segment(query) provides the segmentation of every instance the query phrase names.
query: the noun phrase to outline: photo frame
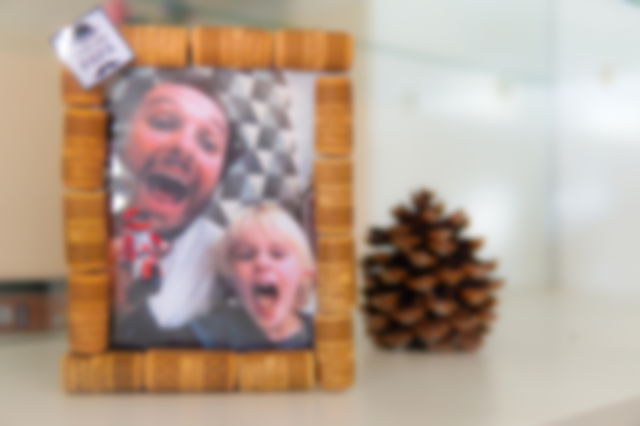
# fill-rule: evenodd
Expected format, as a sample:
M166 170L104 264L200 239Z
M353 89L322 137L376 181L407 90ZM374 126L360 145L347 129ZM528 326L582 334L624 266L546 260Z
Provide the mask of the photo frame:
M121 28L121 32L135 53L133 67L149 67L178 70L192 66L239 70L272 69L314 73L312 182L314 194L312 222L316 272L316 305L313 320L313 348L295 349L246 350L157 347L131 349L114 347L112 340L115 253L111 241L114 229L111 217L111 194L115 189L108 183L112 116L106 105L107 95L104 86L85 91L65 69L62 76L62 96L65 104L63 154L65 246L69 276L68 295L69 352L63 360L63 380L65 389L72 393L85 392L146 391L153 392L246 391L271 391L312 389L317 386L330 390L341 390L351 386L355 375L352 315L356 299L353 229L353 123L351 82L346 73L353 62L353 39L346 33L309 30L288 30L272 31L235 27L211 27L132 26Z

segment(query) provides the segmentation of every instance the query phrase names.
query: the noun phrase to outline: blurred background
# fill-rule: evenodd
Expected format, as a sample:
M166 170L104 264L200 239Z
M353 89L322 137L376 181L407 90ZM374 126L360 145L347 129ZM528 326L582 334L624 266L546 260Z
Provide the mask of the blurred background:
M350 31L357 40L357 60L353 74L357 92L358 193L359 236L369 224L389 222L389 207L405 199L410 191L425 185L437 191L450 209L465 208L472 218L471 233L487 237L486 256L501 259L501 272L512 287L566 287L610 293L640 294L636 281L635 249L640 233L636 218L640 213L640 69L640 2L628 0L458 0L440 1L326 0L319 2L288 0L131 0L126 3L129 21L229 24L276 28L285 26L330 28ZM3 0L0 6L0 83L3 141L0 145L0 222L3 236L0 240L0 278L4 281L63 278L60 160L62 107L59 97L59 65L47 41L56 30L97 4L90 0L39 1Z
M426 407L445 416L480 420L472 424L521 424L523 412L534 423L640 395L637 332L640 316L640 288L635 257L640 233L640 0L133 0L111 3L131 22L246 25L267 28L294 27L346 30L354 35L358 54L352 74L356 86L357 198L357 229L361 253L365 250L364 235L369 225L390 223L389 210L421 186L435 190L450 210L464 208L471 218L470 234L486 237L485 257L498 259L508 284L495 335L481 354L467 358L433 356L424 364L416 358L394 358L362 352L359 392L369 391L367 399L353 394L335 403L324 400L300 408L341 414L346 425L370 417L388 425L394 420L384 411L387 377L397 382L397 411L419 414ZM0 147L0 327L23 315L7 309L23 288L27 294L49 292L64 280L60 170L63 110L59 95L59 65L47 40L57 30L96 5L96 0L0 0L0 77L2 140ZM640 411L635 408L635 422L581 421L572 424L638 424ZM417 370L432 387L411 388ZM31 351L26 346L23 353L0 352L7 359L18 359ZM65 347L58 338L55 348L60 354ZM56 366L47 366L47 374L57 374ZM467 410L458 410L457 400L464 401ZM61 316L46 323L60 324ZM17 372L13 383L23 383Z

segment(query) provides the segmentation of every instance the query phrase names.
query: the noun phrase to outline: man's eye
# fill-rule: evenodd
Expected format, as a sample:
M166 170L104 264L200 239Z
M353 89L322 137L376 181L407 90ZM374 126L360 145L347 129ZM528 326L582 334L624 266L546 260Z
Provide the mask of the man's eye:
M199 144L204 151L208 153L213 154L218 151L218 146L214 140L209 133L205 131L198 132L197 139Z
M177 129L180 127L181 123L180 117L174 114L160 113L155 113L148 116L147 121L150 126L158 130L165 131L172 131Z

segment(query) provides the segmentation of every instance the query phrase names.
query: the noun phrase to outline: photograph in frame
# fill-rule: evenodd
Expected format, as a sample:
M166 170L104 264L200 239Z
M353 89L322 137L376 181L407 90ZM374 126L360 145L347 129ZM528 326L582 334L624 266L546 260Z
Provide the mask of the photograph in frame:
M114 348L145 348L184 347L243 351L273 349L308 349L313 347L313 319L316 309L316 273L312 178L313 158L314 74L268 70L241 71L208 67L193 67L173 70L142 67L130 70L109 88L106 105L111 117L108 174L114 285L111 340Z

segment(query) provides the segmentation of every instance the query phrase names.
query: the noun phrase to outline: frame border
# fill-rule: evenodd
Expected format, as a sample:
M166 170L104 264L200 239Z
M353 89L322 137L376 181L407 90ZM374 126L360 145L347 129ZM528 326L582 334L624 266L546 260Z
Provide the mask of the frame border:
M353 324L352 317L356 298L353 229L353 121L351 80L343 73L351 67L354 50L352 38L347 33L315 30L287 30L271 31L240 27L219 27L127 26L120 29L136 55L133 65L175 68L197 65L241 69L268 68L323 72L315 82L315 154L314 173L318 279L318 307L315 317L315 346L312 350L239 352L201 349L150 349L143 351L110 350L110 329L112 278L110 274L108 190L106 186L106 169L108 158L108 111L104 108L105 94L101 87L85 91L66 69L62 74L62 97L65 104L62 167L66 258L69 274L69 351L63 359L63 386L69 392L149 391L154 392L240 391L262 391L311 389L318 384L324 389L339 390L350 387L355 378Z

